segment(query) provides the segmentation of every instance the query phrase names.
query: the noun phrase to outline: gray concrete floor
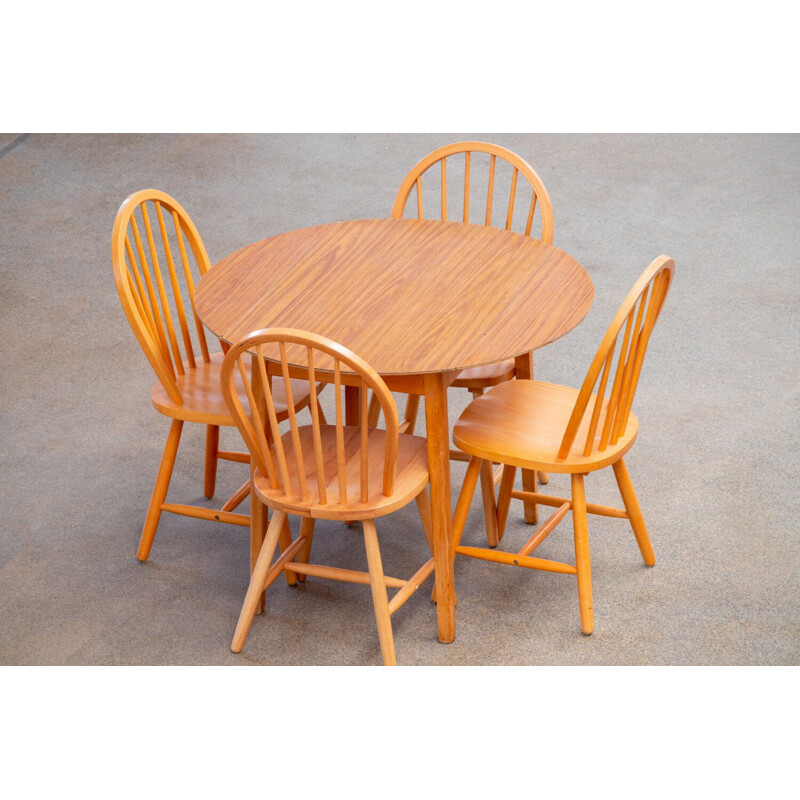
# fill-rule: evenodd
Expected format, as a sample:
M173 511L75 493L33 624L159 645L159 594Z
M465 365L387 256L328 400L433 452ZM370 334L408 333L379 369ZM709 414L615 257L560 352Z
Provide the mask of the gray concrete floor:
M246 530L164 515L149 563L139 564L134 553L169 421L154 413L148 397L154 377L127 324L112 281L109 253L111 226L119 203L133 190L155 186L175 196L194 217L213 262L246 243L289 229L335 220L388 216L398 184L419 157L446 142L475 137L509 146L535 166L550 192L555 212L555 243L583 263L596 285L595 305L579 328L536 355L537 377L578 385L608 322L633 281L654 257L665 252L677 261L676 279L651 346L635 405L642 429L628 462L659 560L654 569L644 568L626 521L590 518L596 633L581 636L574 579L462 560L456 564L458 634L454 644L440 645L428 589L418 592L393 619L399 663L411 665L592 664L797 665L800 650L797 512L800 348L798 254L800 250L800 137L793 135L470 135L29 135L0 134L0 340L3 349L1 462L4 513L0 529L0 664L378 664L380 657L368 589L313 579L295 590L277 582L268 595L268 613L254 623L245 651L236 657L227 650L247 584L248 544ZM380 525L386 571L400 575L417 565L426 550L413 505ZM201 497L203 430L186 429L169 496L190 502ZM364 560L360 532L322 522L315 541L320 559L362 569ZM572 537L568 521L540 547L544 558L570 559ZM597 502L618 503L611 474L592 475L586 490ZM219 497L245 479L242 465L221 466ZM514 504L507 534L510 543L523 541L530 532ZM481 516L476 498L464 537L481 542ZM465 394L452 391L450 413L454 421L467 402ZM564 494L569 484L555 476L551 489ZM453 466L454 496L464 468Z

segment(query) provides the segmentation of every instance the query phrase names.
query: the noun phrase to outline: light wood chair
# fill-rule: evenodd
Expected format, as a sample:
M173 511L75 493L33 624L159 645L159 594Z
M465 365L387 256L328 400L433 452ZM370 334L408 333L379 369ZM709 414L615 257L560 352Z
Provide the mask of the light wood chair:
M253 498L251 532L254 542L263 539L230 649L240 653L266 588L284 571L290 583L309 575L371 586L383 662L388 666L396 663L390 615L399 609L435 568L432 557L408 580L387 577L383 572L375 520L416 500L428 543L432 550L426 439L399 433L399 418L392 394L380 376L361 358L337 343L309 332L276 328L256 331L230 349L223 362L221 380L226 403L252 456ZM315 519L362 521L369 573L309 563ZM293 394L288 390L289 430L281 435L272 385L275 373L288 381L293 369L290 364L306 365L311 388L311 425L300 426L292 409ZM335 390L335 425L328 425L318 416L315 383L324 372ZM299 537L272 563L279 535L289 513L301 517ZM343 424L342 386L355 386L359 392L359 425ZM387 429L369 428L367 394L371 390L379 401ZM244 382L247 404L243 400L234 383L237 377ZM264 535L267 506L275 510ZM400 589L389 602L387 587ZM252 357L251 376L248 380L247 365Z
M224 353L210 353L203 327L194 310L194 272L202 277L210 267L208 256L197 230L186 211L172 197L158 190L148 189L131 194L122 204L116 216L112 234L112 263L115 282L125 314L139 343L159 380L152 389L151 398L155 410L172 420L142 532L137 555L141 562L148 558L162 511L249 527L249 516L234 512L249 493L250 479L228 499L219 511L203 507L165 502L184 422L206 424L204 495L210 499L215 493L218 459L249 463L249 453L219 450L219 428L235 426L220 391L220 369ZM296 411L309 404L308 382L298 381L292 385L292 396ZM284 420L288 412L283 381L278 381L274 391L277 415ZM283 534L284 542L289 534L288 529Z
M439 164L437 215L443 220L448 220L448 202L453 198L455 182L463 192L457 199L460 213L455 221L471 222L471 212L475 212L475 204L470 202L476 187L471 179L478 160L488 161L488 179L485 206L481 206L480 224L513 230L515 206L523 211L524 235L535 236L545 243L553 244L553 214L550 198L540 177L526 161L508 149L491 143L470 141L446 145L425 156L407 175L399 188L391 214L392 218L403 218L411 193L415 194L416 217L424 220L423 199L423 176ZM466 388L475 398L491 387L514 378L516 373L514 358L505 361L464 370L450 386L457 388ZM491 547L497 546L498 535L494 520L496 516L495 487L501 476L501 469L494 470L488 461L482 466L481 483L486 523L487 541ZM412 434L415 426L420 398L416 395L408 395L405 416ZM497 165L498 159L511 173L506 204L500 192ZM536 492L536 474L525 471L523 481L526 489ZM535 523L538 518L535 504L527 503L525 509L526 522ZM529 184L530 191L518 204L520 177ZM373 402L370 411L370 423L377 424L378 406ZM451 450L451 460L468 461L461 451ZM538 203L540 225L534 228L534 218ZM548 483L548 474L543 472L538 475L542 483ZM457 171L458 181L452 180ZM455 156L464 156L456 162Z
M580 390L536 381L514 381L500 384L469 404L454 427L454 443L471 457L454 516L455 553L494 562L577 576L581 626L585 635L593 632L593 613L587 513L628 519L646 566L655 565L655 557L639 505L623 458L636 439L639 424L631 409L648 343L673 279L674 261L662 255L647 268L634 285L607 330ZM516 554L459 544L480 469L485 459L504 464L498 502L497 527L502 538L511 498L531 500L557 509ZM571 474L571 499L513 490L516 468ZM531 554L571 510L573 517L576 564L572 565L535 557ZM583 478L589 473L611 465L623 500L624 510L586 502Z

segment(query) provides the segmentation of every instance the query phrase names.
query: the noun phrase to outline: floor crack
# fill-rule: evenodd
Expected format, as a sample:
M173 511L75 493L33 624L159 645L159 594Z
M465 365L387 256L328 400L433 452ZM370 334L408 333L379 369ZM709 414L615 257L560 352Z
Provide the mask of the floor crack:
M4 147L0 149L0 160L9 152L19 145L31 135L30 133L24 133L14 139L14 140Z

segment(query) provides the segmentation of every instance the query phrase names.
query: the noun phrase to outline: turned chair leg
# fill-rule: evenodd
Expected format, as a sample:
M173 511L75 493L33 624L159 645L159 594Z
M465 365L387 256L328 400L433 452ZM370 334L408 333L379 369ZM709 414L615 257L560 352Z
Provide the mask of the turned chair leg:
M484 461L476 456L471 456L462 485L453 516L453 550L459 546L479 475Z
M291 531L289 523L288 514L283 523L279 536L279 547L282 554L292 543ZM299 575L286 568L284 575L287 585L292 586L296 585Z
M510 506L511 494L513 487L517 468L511 465L504 465L502 475L498 497L497 508L497 523L498 541L503 537L507 521Z
M612 466L628 517L645 564L652 567L656 560L643 517L628 471L623 459L619 459Z
M459 546L481 468L483 460L476 456L471 456L468 465L453 517L453 552ZM436 588L434 584L431 600L436 603Z
M494 473L492 462L485 460L482 464L480 470L480 478L487 542L490 547L494 548L498 546L500 535L499 537L497 506L495 498Z
M591 634L593 630L593 612L590 555L588 535L588 523L585 496L584 476L580 474L572 474L571 478L572 488L572 505L578 592L582 632L587 635Z
M307 540L298 553L295 560L300 563L309 563L313 539L314 528L315 522L314 518L308 517L301 517L300 530L299 535L306 538ZM297 579L301 582L305 582L307 575L296 573Z
M174 419L171 424L152 494L141 536L137 554L137 558L142 562L146 561L150 552L160 517L162 508L167 492L174 466L183 425L183 420Z
M251 465L250 518L250 573L252 577L263 544L268 524L268 512L267 508L256 494L252 482L252 472L254 468ZM265 602L265 594L262 590L254 613L259 614L263 613Z
M495 494L494 473L492 461L483 461L480 470L480 479L486 531L487 544L493 548L497 547L499 540L497 521L497 508ZM483 395L483 389L478 388L469 390L473 398L477 398Z
M273 514L253 572L231 645L231 650L236 653L241 652L245 642L263 592L265 587L267 575L278 543L278 539L286 517L286 513L276 509Z
M537 471L538 477L538 481L543 485L549 484L549 473L542 471Z
M375 614L376 618L381 649L384 665L396 665L396 660L387 593L378 542L376 528L374 520L368 519L363 521L363 528Z
M538 493L537 471L533 470L522 469L522 487L523 491L534 493ZM538 505L532 500L523 500L524 510L524 521L528 524L538 524Z
M219 426L215 425L208 425L206 433L205 465L204 486L204 496L209 499L214 496L216 483L219 445Z

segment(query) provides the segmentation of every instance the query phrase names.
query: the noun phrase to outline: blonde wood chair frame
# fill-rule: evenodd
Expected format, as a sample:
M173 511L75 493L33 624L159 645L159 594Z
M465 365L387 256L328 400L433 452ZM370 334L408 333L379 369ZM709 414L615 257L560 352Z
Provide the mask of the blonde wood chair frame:
M513 167L508 202L505 208L504 229L510 231L513 225L518 183L520 176L529 183L532 193L526 218L524 234L531 237L537 232L541 241L552 245L554 223L550 197L540 177L524 159L506 148L486 142L466 141L447 145L437 149L420 160L405 177L397 193L391 214L392 218L403 218L411 193L416 193L416 217L424 220L422 176L439 164L440 176L439 218L448 220L448 178L447 161L451 156L464 155L464 185L461 221L470 223L472 153L489 155L489 172L483 225L491 226L495 209L496 167L498 158ZM518 375L514 360L464 370L450 386L457 388L466 388L475 399L487 389ZM501 478L502 468L492 469L492 464L485 462L480 475L488 544L495 548L499 540L495 523L496 509L495 488ZM409 395L406 402L405 420L408 431L414 432L420 396ZM526 502L524 508L525 520L533 525L539 520L536 503ZM524 488L533 492L537 491L537 475L526 470L523 475ZM378 410L373 400L370 410L370 424L377 424ZM450 450L451 460L468 461L467 457L458 450ZM533 226L537 200L541 222L540 230L534 231ZM538 477L545 485L549 479L546 472L541 472ZM517 377L533 377L532 355L530 361L530 375Z
M253 466L253 490L252 537L263 539L231 646L234 653L241 651L266 588L284 571L290 583L312 576L370 585L384 664L397 664L390 618L435 569L432 557L407 581L383 574L375 519L416 500L428 543L432 551L427 444L424 438L401 434L394 398L383 380L363 359L337 343L312 333L286 328L274 328L254 332L230 349L222 365L221 385L228 408L250 452ZM309 563L315 519L362 520L369 573ZM281 434L271 388L275 374L283 377L289 387L290 372L300 364L308 371L312 424L300 427L292 407L291 387L288 391L289 431ZM326 425L317 412L316 381L332 382L335 393L335 425ZM289 513L301 517L300 534L272 564L278 537ZM355 388L360 396L360 419L356 425L345 425L343 394L344 387ZM385 431L369 427L367 398L369 391L377 398L387 424ZM233 381L238 375L245 384L247 404L243 403ZM275 510L264 535L264 505ZM399 588L390 602L387 587ZM252 361L250 381L246 370L249 357Z
M219 387L219 373L223 353L210 353L205 331L194 309L194 280L190 253L201 278L210 268L208 255L197 230L187 212L174 198L159 190L147 189L130 194L118 209L112 233L112 261L115 283L125 315L158 380L151 393L152 405L160 413L172 419L141 536L137 556L141 562L148 558L162 511L241 526L250 526L249 515L234 512L250 492L250 481L245 482L218 510L197 506L165 502L184 423L188 421L207 425L204 473L204 494L208 499L215 495L218 460L249 463L249 454L219 449L219 426L233 427L234 423L227 411ZM308 404L309 392L298 382L293 389L297 410ZM288 416L282 385L281 419ZM188 302L181 296L183 282ZM288 529L283 534L282 541L286 541ZM154 223L148 205L155 214Z
M655 557L644 519L623 458L635 441L639 424L631 410L648 344L671 284L674 272L674 260L661 255L639 277L606 331L580 390L537 382L514 382L496 387L470 404L454 427L454 443L471 457L454 516L454 541L457 554L505 564L577 576L581 626L587 636L594 629L587 513L628 519L646 566L654 566ZM498 502L497 529L502 539L511 499L531 500L557 509L516 554L459 544L476 483L484 459L504 463ZM512 490L517 467L571 474L572 498L554 497L537 492ZM576 564L572 565L531 556L535 550L571 510L573 517ZM586 502L584 480L589 472L612 466L624 505L624 510ZM563 434L558 442L559 423Z

